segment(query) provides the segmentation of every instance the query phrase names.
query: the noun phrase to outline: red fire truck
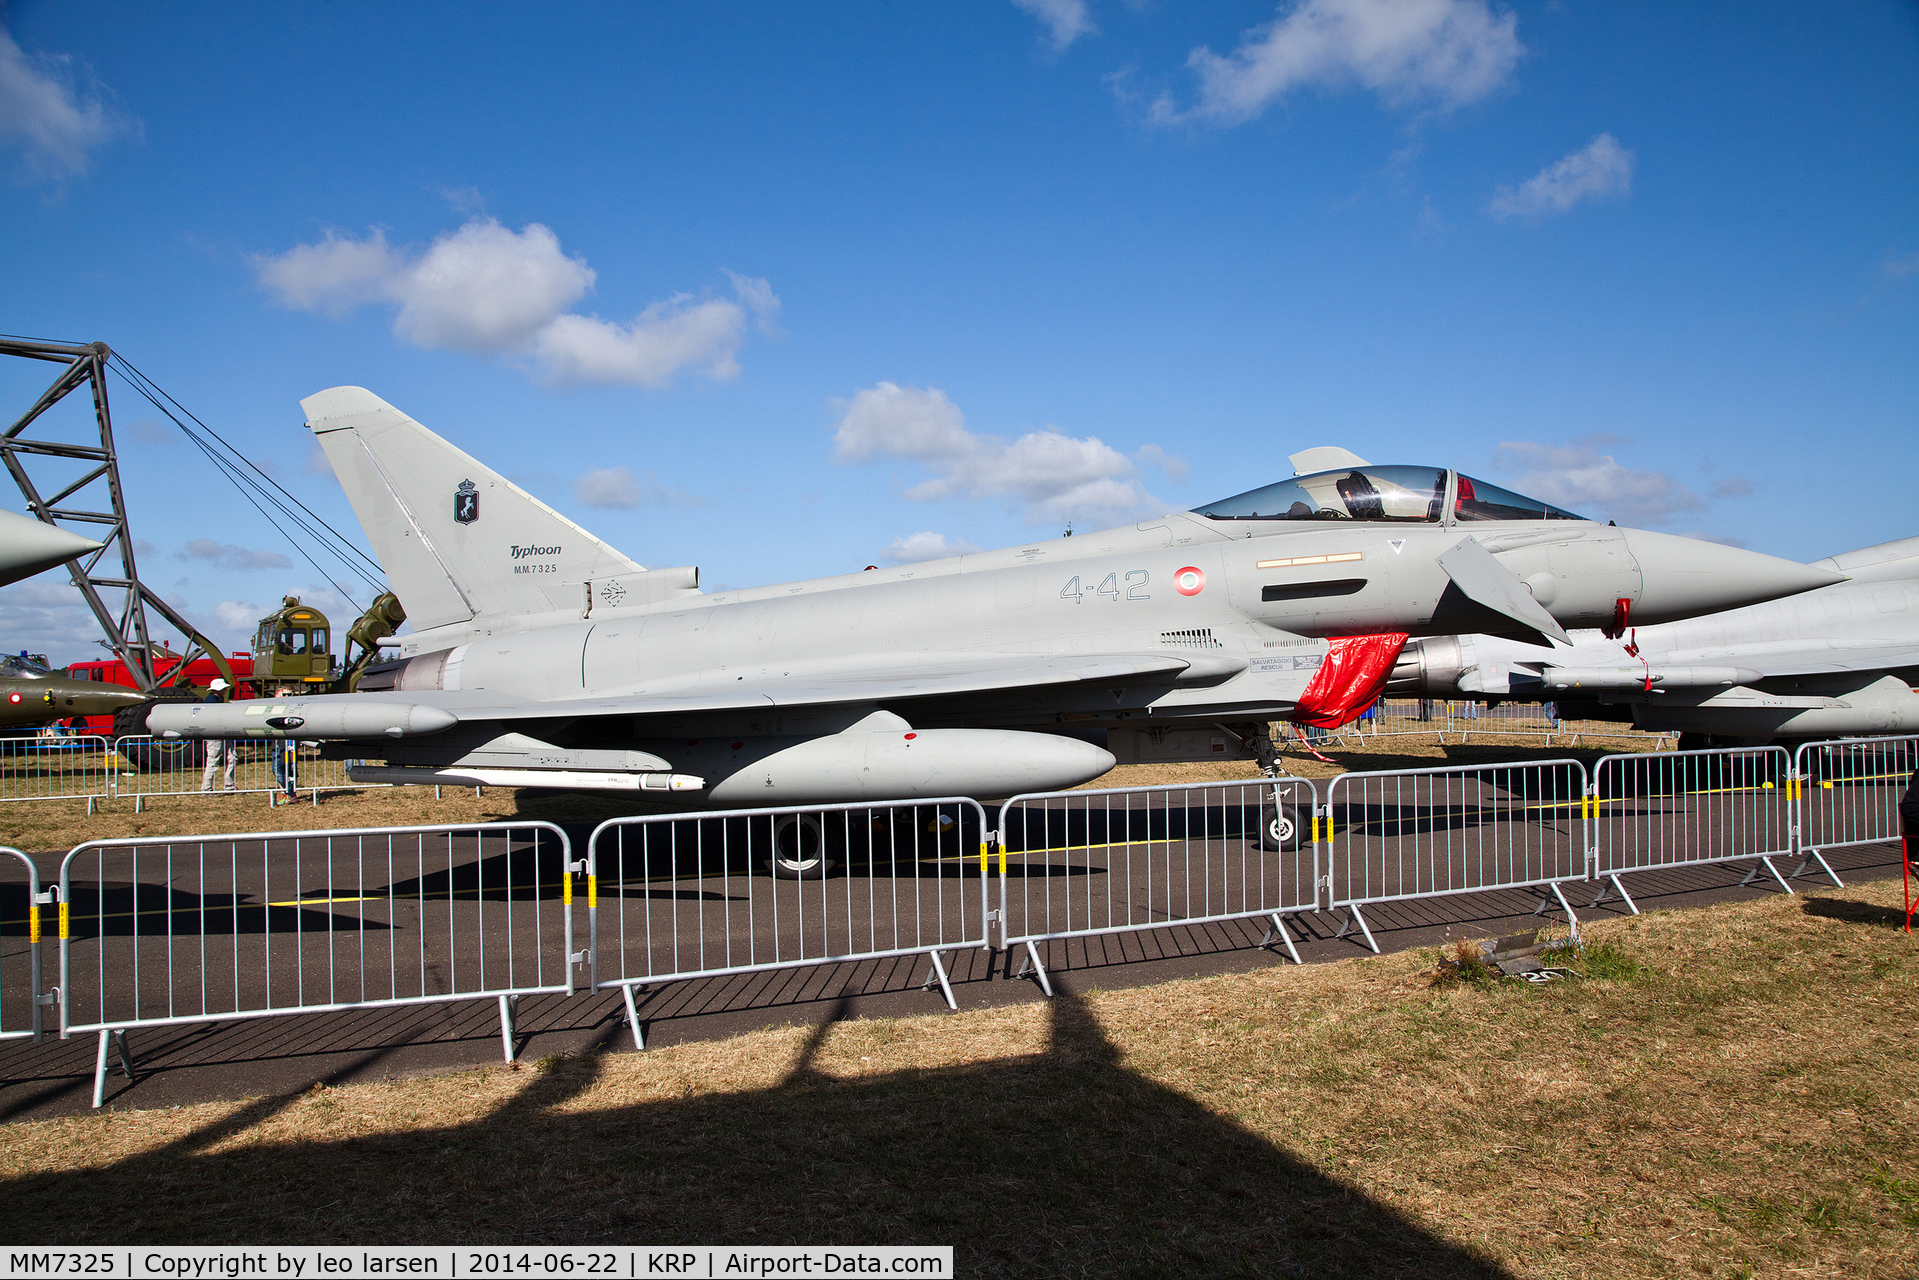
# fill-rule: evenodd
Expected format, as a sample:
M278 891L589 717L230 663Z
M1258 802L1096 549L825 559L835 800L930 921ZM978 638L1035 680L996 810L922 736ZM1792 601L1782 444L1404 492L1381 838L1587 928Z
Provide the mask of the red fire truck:
M177 680L171 677L179 664L179 656L161 648L155 654L155 671L171 688L204 690L221 673L212 658L200 658L191 662ZM125 664L115 657L106 660L74 663L66 669L71 679L111 683L131 688L138 687ZM252 697L255 692L246 684L253 671L253 655L245 651L234 651L227 659L239 687L233 697ZM82 732L114 736L116 727L112 716L94 716L78 721Z

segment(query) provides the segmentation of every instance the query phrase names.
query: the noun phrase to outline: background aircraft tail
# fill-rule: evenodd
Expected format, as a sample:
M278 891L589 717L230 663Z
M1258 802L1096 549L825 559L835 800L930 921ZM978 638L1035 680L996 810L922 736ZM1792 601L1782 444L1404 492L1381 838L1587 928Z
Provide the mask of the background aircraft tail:
M308 422L345 491L414 628L419 631L484 615L533 613L582 605L585 582L643 571L641 566L365 389L336 386L301 401Z

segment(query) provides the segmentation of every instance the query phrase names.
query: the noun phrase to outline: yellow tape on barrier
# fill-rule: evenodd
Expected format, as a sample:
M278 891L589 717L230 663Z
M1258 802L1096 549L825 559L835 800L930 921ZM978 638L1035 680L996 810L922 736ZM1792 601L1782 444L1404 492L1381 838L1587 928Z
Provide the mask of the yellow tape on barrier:
M59 905L59 936L62 941L69 939L69 903L62 901Z
M573 873L569 871L565 871L562 876L563 892L563 904L569 907L572 903L574 894Z
M37 945L41 939L41 931L38 904L29 904L29 939L30 945Z
M988 843L982 839L979 845L979 853L981 865L981 871L983 877L988 874Z
M590 910L597 908L597 876L590 873L587 877L588 891L588 905Z

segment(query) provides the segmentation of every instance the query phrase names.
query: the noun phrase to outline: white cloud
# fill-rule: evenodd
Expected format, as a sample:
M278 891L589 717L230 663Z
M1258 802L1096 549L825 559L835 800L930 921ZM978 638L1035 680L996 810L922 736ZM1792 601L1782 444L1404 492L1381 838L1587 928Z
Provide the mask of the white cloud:
M1598 520L1615 519L1628 526L1661 525L1681 515L1701 512L1707 504L1686 485L1663 472L1631 469L1617 462L1613 455L1600 453L1599 448L1624 442L1617 437L1595 434L1558 447L1529 442L1502 442L1494 452L1494 466L1517 477L1513 485L1518 491Z
M912 563L977 553L981 548L963 538L949 539L943 534L931 530L893 539L882 555L890 563Z
M967 430L962 412L938 389L905 387L883 381L840 403L842 417L835 430L835 454L841 461L864 461L881 455L923 463L934 476L905 490L905 497L925 502L948 497L998 498L1025 509L1027 523L1074 518L1122 520L1149 513L1160 505L1139 484L1135 462L1096 437L1073 438L1049 426L1011 441ZM1146 446L1139 458L1173 475L1186 465L1155 446Z
M331 479L335 477L335 473L322 447L315 443L310 446L303 462L302 470L306 473Z
M391 279L404 269L405 258L388 246L383 232L375 228L363 242L328 229L320 243L297 246L278 256L255 256L252 260L258 281L278 305L288 309L315 311L337 320L360 305L388 298Z
M1154 104L1151 117L1162 124L1197 120L1229 125L1254 119L1270 105L1305 87L1337 89L1356 84L1395 106L1429 102L1446 109L1482 98L1505 84L1524 49L1517 36L1515 15L1495 13L1484 0L1303 0L1271 22L1246 32L1237 48L1224 57L1203 46L1193 50L1186 63L1200 79L1198 102L1182 110L1168 94Z
M55 666L102 658L109 655L95 643L103 633L71 582L29 581L0 588L0 634L5 634L9 652L27 651L46 654Z
M209 562L224 571L245 571L263 569L282 569L292 567L292 559L277 551L249 549L204 538L190 540L182 551L175 553L178 559Z
M598 508L631 509L646 506L691 507L710 505L707 499L689 493L682 488L662 484L655 473L650 472L643 478L637 476L628 466L591 471L573 482L574 495L582 504Z
M453 233L439 236L425 254L389 278L388 290L400 304L394 331L417 345L488 354L519 349L592 288L596 275L583 259L565 256L553 231L535 222L514 233L491 218L474 218Z
M725 271L741 303L755 315L757 324L761 331L770 336L778 336L780 332L777 322L782 305L766 278L745 276L730 270Z
M83 96L75 89L70 56L29 58L8 34L0 30L0 142L20 150L29 178L58 180L83 173L89 167L92 152L118 134L138 127L109 109L98 95Z
M1134 456L1140 464L1157 468L1173 482L1178 482L1184 479L1189 470L1189 465L1185 460L1168 454L1158 445L1149 443L1137 450Z
M1896 279L1904 279L1919 272L1919 251L1902 258L1888 258L1883 265L1886 273Z
M216 632L249 636L258 627L260 619L270 611L253 602L225 600L214 606L210 616Z
M1036 18L1046 27L1049 41L1054 51L1064 50L1082 36L1093 33L1097 29L1091 20L1085 0L1012 0L1016 6Z
M683 294L647 307L629 327L585 315L560 315L540 330L533 346L555 382L578 381L638 385L653 389L665 387L680 370L704 366L705 375L719 381L731 380L741 372L737 357L746 315L738 303L717 298L698 302Z
M395 307L394 333L417 346L533 360L542 379L556 383L589 382L664 387L680 372L693 369L715 380L730 380L741 371L737 357L750 311L764 332L776 333L780 302L766 279L727 272L739 300L676 295L647 307L627 325L569 311L596 285L596 272L579 256L567 256L551 228L532 222L515 233L491 217L475 216L416 255L393 248L377 228L360 240L329 229L321 241L252 259L258 281L279 306L338 317L371 302Z
M1583 200L1630 194L1635 153L1622 147L1610 133L1602 133L1585 147L1552 164L1517 188L1501 186L1486 208L1499 220L1564 213Z

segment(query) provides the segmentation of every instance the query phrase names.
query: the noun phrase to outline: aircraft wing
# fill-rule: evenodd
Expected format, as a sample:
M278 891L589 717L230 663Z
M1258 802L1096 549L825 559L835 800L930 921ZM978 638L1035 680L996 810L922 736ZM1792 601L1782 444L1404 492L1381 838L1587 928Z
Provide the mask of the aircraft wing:
M1919 665L1919 640L1872 640L1853 643L1838 639L1818 640L1796 639L1746 644L1731 653L1722 649L1674 651L1663 659L1676 664L1692 664L1735 660L1739 666L1755 669L1769 677L1895 670Z
M1118 654L1064 656L1002 653L922 656L883 666L868 661L768 668L748 674L709 672L662 687L567 699L528 699L482 690L382 691L221 704L160 705L149 714L149 725L157 732L200 737L240 736L249 730L303 737L403 737L441 731L459 722L516 721L675 714L903 700L1076 683L1170 682L1180 676L1225 677L1245 668L1245 660L1224 655Z

